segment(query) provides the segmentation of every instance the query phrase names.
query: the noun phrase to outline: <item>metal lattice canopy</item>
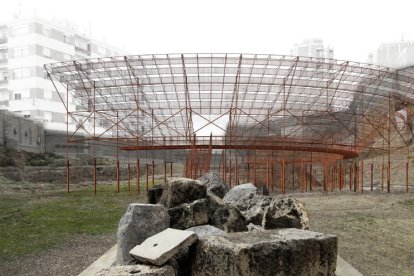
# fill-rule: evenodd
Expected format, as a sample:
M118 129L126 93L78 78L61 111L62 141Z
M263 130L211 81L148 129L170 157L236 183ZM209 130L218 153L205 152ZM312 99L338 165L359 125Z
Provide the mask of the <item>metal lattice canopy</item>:
M110 140L115 134L120 137L123 149L143 149L147 147L188 148L194 145L207 145L211 137L201 137L202 131L213 128L213 148L280 149L337 153L346 157L356 156L365 148L374 146L374 141L377 136L390 143L392 129L394 136L404 139L397 117L399 111L406 110L401 116L406 123L411 114L407 108L414 100L414 78L411 73L370 65L340 60L268 55L238 54L168 54L164 55L138 55L102 58L63 62L45 65L45 69L59 91L70 116L80 124L87 119L92 119L105 130L99 134L84 127L77 127L85 130L89 140ZM64 96L67 92L73 95L78 102L78 110L70 110ZM60 82L64 90L58 89ZM78 117L85 117L81 123Z

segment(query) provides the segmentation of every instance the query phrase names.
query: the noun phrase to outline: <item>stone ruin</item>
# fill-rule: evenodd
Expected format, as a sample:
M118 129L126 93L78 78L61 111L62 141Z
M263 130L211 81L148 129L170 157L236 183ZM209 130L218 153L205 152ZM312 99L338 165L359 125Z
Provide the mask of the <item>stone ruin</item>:
M244 275L335 275L337 255L337 240L336 236L309 231L309 221L302 203L293 198L282 196L273 197L257 194L257 188L252 184L241 184L231 189L215 174L207 174L197 180L182 178L170 178L162 188L162 193L151 197L157 204L130 204L127 211L120 220L117 235L117 258L116 265L100 271L97 275L223 275L229 276Z

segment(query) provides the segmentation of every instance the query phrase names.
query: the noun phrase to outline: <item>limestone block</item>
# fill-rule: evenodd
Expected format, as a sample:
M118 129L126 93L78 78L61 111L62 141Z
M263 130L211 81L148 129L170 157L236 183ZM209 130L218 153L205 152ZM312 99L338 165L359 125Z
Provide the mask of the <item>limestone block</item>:
M205 198L206 194L206 186L198 180L189 179L185 178L170 178L164 186L164 188L159 204L161 204L168 208L172 208L180 205L184 203L190 203L196 200L200 199Z
M126 212L120 220L117 233L117 264L121 265L129 263L132 259L129 252L132 248L141 243L147 238L160 232L169 227L170 223L170 219L166 208L160 205L144 204L130 204Z
M230 233L223 236L205 236L200 238L192 253L195 257L192 266L192 275L215 275L238 276L275 275L335 275L337 248L337 237L299 229L279 229L277 230L271 230L255 231L239 233Z
M236 206L240 211L244 211L248 209L250 200L256 195L257 189L253 184L249 183L245 184L242 184L234 187L228 192L226 194L223 199L223 202L228 204L232 204Z
M309 220L306 212L302 203L294 198L282 197L275 197L270 204L265 210L262 225L265 229L290 228L309 229Z
M218 174L213 172L212 172L204 174L201 178L197 179L207 186L207 191L211 192L217 196L222 199L226 193L230 190L230 188L226 183L222 181Z
M207 199L201 199L193 202L189 204L185 203L175 207L168 209L168 212L170 216L170 227L173 228L182 230L191 227L208 223L209 219L208 214Z

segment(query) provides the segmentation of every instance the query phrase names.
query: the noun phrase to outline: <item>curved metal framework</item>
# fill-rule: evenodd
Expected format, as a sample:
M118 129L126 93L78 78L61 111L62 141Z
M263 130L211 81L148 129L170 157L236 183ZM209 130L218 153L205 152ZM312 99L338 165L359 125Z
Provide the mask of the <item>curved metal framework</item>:
M355 62L326 59L270 55L236 54L168 54L164 55L139 55L101 58L54 63L44 66L59 93L69 116L77 123L77 129L68 134L68 142L112 143L120 150L161 150L176 149L187 150L186 176L195 177L214 168L227 180L230 176L230 183L237 184L241 179L249 181L254 169L254 181L258 183L257 166L265 171L266 184L274 186L276 175L283 193L286 180L286 166L292 165L290 173L311 185L318 182L314 168L320 166L324 171L323 183L326 191L326 167L331 163L340 187L345 181L344 159L357 158L361 153L374 150L389 154L393 149L393 141L397 140L407 145L411 138L411 122L413 118L414 88L414 75L408 72ZM77 101L77 110L70 110L69 94ZM221 157L212 162L212 157L218 153ZM387 166L387 184L389 189L389 170ZM75 137L81 130L84 138ZM356 167L350 172L356 174ZM273 173L279 167L279 174Z

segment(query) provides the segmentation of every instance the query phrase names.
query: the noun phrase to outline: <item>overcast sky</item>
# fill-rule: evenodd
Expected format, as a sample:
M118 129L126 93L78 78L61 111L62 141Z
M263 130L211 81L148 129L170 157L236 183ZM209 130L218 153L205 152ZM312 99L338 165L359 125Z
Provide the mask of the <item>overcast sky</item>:
M66 0L0 0L0 21L8 21L19 11L19 1L22 15L32 15L35 11L38 16L48 19L55 17L72 21L82 29L87 30L90 22L93 37L100 39L104 37L106 42L120 47L132 54L194 52L230 52L288 54L291 47L306 38L323 38L326 45L334 47L335 58L365 62L369 53L377 49L380 43L401 40L402 36L407 40L414 40L414 0L392 0L388 1L360 0L325 1L321 0L251 1L210 0L206 1L188 0L177 1L167 0L150 0L146 1L132 0Z

